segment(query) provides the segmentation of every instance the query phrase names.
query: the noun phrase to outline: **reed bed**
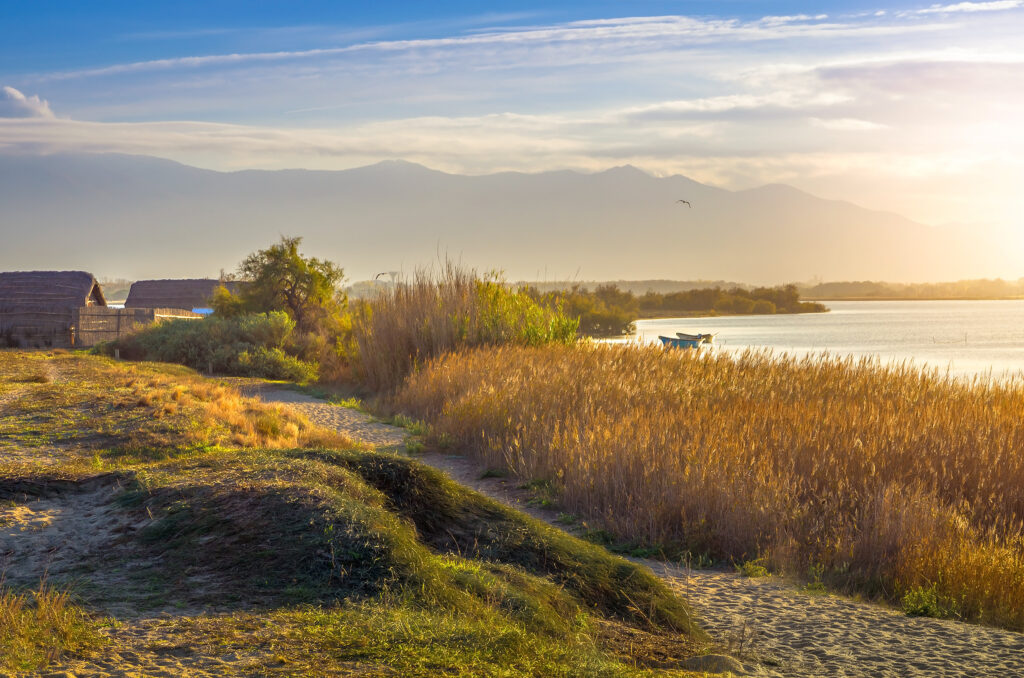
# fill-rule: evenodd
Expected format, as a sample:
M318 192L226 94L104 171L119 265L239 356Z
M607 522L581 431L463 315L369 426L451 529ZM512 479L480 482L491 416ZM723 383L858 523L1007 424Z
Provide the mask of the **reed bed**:
M482 276L451 262L446 262L439 271L419 271L410 282L399 283L385 290L371 301L354 308L353 339L358 350L356 371L360 381L377 392L398 387L407 375L434 357L450 351L476 346L510 344L535 346L550 342L568 343L575 340L579 320L567 318L559 309L545 308L524 292L512 290L495 276Z
M599 521L619 537L681 548L737 561L762 558L773 570L821 577L834 586L899 601L909 596L932 612L1024 630L1024 382L956 381L906 365L884 366L875 361L822 356L797 359L750 352L734 357L640 347L583 344L574 346L496 347L442 356L412 375L391 398L392 406L429 422L435 435L444 436L491 467L506 467L522 478L551 480L564 510Z

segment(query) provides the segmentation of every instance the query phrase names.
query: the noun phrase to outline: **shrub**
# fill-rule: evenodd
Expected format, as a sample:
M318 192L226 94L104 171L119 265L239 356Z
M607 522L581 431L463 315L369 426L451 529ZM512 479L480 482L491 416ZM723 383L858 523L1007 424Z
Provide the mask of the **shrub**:
M909 616L915 616L939 618L960 617L959 608L956 602L941 595L937 589L937 585L933 582L929 587L918 586L908 591L901 599L902 610Z
M317 364L286 354L285 349L295 327L294 321L281 311L228 318L211 317L200 320L176 320L151 326L130 336L96 347L96 351L111 356L116 348L122 357L131 360L150 360L183 364L200 371L211 371L230 375L306 381L316 378Z
M762 564L760 560L748 560L737 566L737 570L741 576L751 578L757 578L770 576L766 567Z

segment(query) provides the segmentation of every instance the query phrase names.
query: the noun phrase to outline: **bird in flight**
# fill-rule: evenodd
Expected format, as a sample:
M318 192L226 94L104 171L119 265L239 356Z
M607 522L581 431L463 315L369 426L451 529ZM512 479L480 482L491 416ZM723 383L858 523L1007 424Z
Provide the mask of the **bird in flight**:
M676 201L678 202L676 203L685 203L688 207L692 208L692 206L689 201L681 199Z

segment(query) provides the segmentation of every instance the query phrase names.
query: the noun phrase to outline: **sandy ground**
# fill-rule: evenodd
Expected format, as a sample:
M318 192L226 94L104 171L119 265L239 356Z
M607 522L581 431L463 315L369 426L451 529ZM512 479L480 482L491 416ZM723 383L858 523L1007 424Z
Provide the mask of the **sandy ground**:
M7 583L16 585L31 584L45 578L69 573L87 556L106 548L118 532L126 528L124 511L113 510L108 501L119 489L117 482L98 480L73 489L53 489L42 498L15 495L0 505L0 563Z
M773 577L752 579L724 570L689 570L652 560L639 560L694 604L704 627L731 653L744 660L747 671L763 675L881 677L1024 676L1024 634L951 621L908 617L886 606L856 602L840 596L806 593L794 584ZM402 429L373 421L369 415L333 405L293 391L265 389L257 394L267 401L290 404L318 424L338 430L357 440L385 447L401 447L407 433ZM554 525L558 513L526 504L531 496L506 478L480 478L482 468L467 458L432 453L417 458L444 471L461 483Z

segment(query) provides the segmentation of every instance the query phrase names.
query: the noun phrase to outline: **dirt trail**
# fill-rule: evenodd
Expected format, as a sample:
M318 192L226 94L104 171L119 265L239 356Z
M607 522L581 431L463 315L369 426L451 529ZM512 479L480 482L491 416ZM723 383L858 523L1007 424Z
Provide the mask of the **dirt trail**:
M780 578L745 578L723 570L686 570L657 561L636 560L649 567L671 587L687 597L701 616L703 626L731 652L760 665L756 669L761 675L863 677L1024 676L1024 634L946 620L911 618L887 607L857 602L838 596L807 593ZM407 433L402 429L373 421L370 416L291 391L263 388L257 394L265 401L292 405L316 423L348 435L355 440L386 447L401 447ZM515 482L499 478L480 478L482 468L468 458L426 453L417 459L442 470L464 485L555 525L556 512L527 505L529 494L516 488Z

